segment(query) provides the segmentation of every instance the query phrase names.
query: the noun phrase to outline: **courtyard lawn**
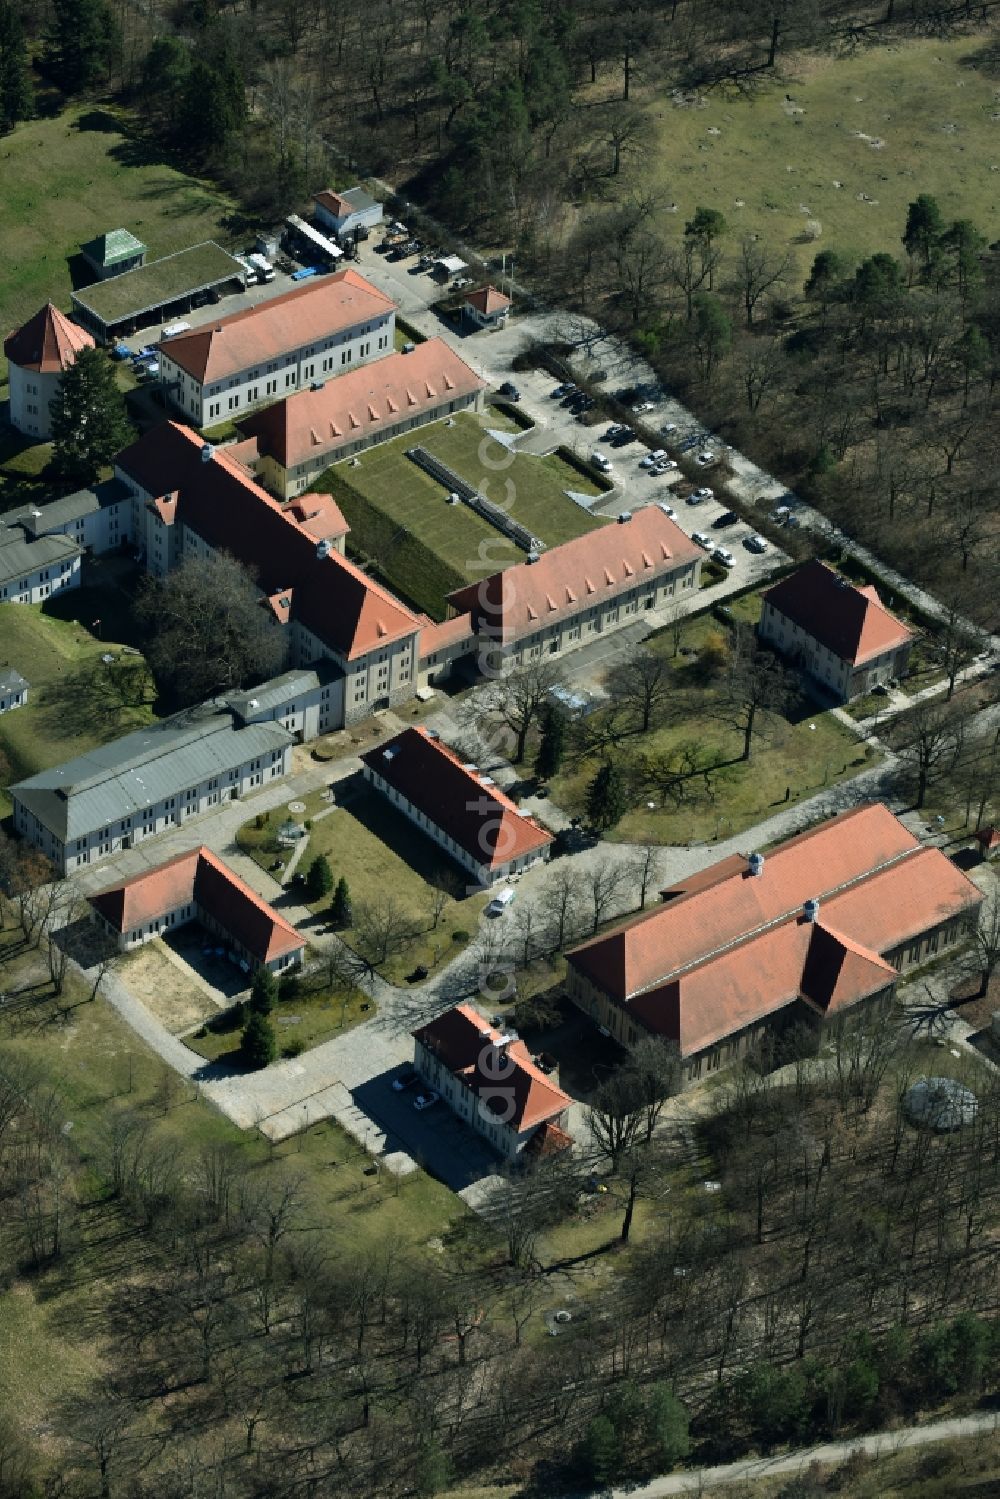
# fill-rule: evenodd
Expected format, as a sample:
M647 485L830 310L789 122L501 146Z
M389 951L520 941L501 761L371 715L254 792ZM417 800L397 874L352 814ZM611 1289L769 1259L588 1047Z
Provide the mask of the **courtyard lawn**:
M347 880L354 911L392 901L412 924L414 936L404 949L379 967L381 974L391 982L399 982L420 963L429 968L453 957L467 939L473 936L488 895L480 890L463 896L464 876L441 849L375 793L363 788L350 792L346 804L325 816L316 817L323 808L317 793L306 799L306 818L313 820L307 844L296 869L304 873L319 854L327 856L335 882L342 876ZM238 834L239 845L267 869L276 857L275 834L282 818L276 812L262 829L252 820ZM434 926L431 902L434 895L433 880L444 878L449 895ZM328 909L329 896L312 907L316 912ZM349 929L343 936L350 945L352 935Z
M787 713L764 723L749 762L740 760L743 736L719 715L719 688L699 678L698 654L711 644L723 649L728 631L708 614L684 624L677 656L673 654L673 631L662 631L647 644L670 661L676 689L674 704L683 710L646 734L620 739L617 756L624 765L634 755L691 765L691 772L662 807L653 791L636 792L634 804L607 836L616 841L662 844L692 844L730 836L788 804L853 775L875 763L874 753L833 716L800 699ZM577 815L584 815L587 789L601 762L592 756L568 765L552 783L551 795L558 805Z
M694 105L667 98L666 87L648 91L649 136L641 167L643 187L677 206L671 227L679 234L698 206L720 210L729 225L721 247L730 256L744 233L757 235L774 250L788 251L793 259L792 280L802 282L818 249L831 248L855 260L882 250L902 257L901 238L908 204L921 192L936 196L946 219L969 217L993 241L1000 221L1000 140L995 71L983 58L989 44L970 36L920 39L834 57L782 57L771 81L757 77L754 88L737 96L721 89L699 95ZM821 224L821 237L811 243L805 227L811 220Z
M0 287L0 324L6 331L16 327L48 300L69 311L71 289L92 279L78 257L81 244L112 228L127 227L149 247L148 261L212 238L227 247L233 238L225 225L234 205L217 187L184 174L152 158L146 146L130 136L128 112L73 104L57 116L21 123L4 138L5 167L0 177L0 220L4 227L4 273Z
M10 811L4 787L153 720L154 691L141 654L124 653L116 627L127 633L124 596L113 591L79 588L41 605L0 604L0 666L17 668L30 684L28 705L0 716L0 816ZM92 621L100 619L101 639L93 633ZM109 664L101 660L106 653L115 657Z

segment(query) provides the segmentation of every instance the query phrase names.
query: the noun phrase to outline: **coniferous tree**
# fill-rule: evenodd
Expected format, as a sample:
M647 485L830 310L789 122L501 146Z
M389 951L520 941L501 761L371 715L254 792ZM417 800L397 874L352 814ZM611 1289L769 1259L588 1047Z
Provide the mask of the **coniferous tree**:
M99 348L82 349L61 378L57 392L50 404L55 465L64 477L79 482L89 482L135 435L127 419L124 398L117 385L113 368L106 354Z
M535 761L535 773L540 780L547 781L557 774L560 768L565 750L566 725L563 714L548 704L544 710L540 742Z
M243 1056L248 1066L254 1070L259 1070L269 1065L277 1056L277 1044L274 1030L267 1017L256 1011L252 1012L242 1033L241 1042Z
M592 826L601 830L609 828L619 821L627 809L627 788L624 777L618 766L609 761L602 765L590 783L587 793L587 816Z
M348 884L342 875L337 882L330 908L330 919L337 926L343 928L349 927L352 922L352 908Z
M68 93L75 93L92 87L106 75L117 50L120 38L117 25L110 7L105 0L53 0L53 22L49 37L47 65L61 87Z
M11 0L0 0L0 133L7 133L19 121L29 117L33 108L33 96L28 74L27 51L20 11Z
M278 986L276 977L269 969L262 967L255 972L251 988L250 1005L251 1011L265 1016L273 1010L278 997Z
M324 855L320 854L310 864L306 877L306 890L308 898L312 901L319 901L333 889L333 877L328 860Z

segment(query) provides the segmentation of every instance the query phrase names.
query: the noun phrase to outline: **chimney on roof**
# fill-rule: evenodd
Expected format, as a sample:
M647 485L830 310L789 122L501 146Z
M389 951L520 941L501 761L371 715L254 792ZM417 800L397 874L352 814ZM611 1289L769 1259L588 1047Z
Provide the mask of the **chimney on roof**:
M763 872L765 861L764 856L758 852L754 852L749 855L748 862L748 870L750 875L757 877L761 876Z
M206 443L201 446L200 454L202 463L207 463L211 461L214 455L214 448L210 443Z
M331 540L327 538L323 538L317 543L315 551L317 559L322 560L329 556L332 550L332 544Z
M820 907L820 902L818 898L809 898L804 902L803 909L803 914L804 918L807 922L814 923L817 921Z
M617 518L619 524L625 524L631 521L632 517L632 512L628 511L622 511Z
M539 553L536 551L532 551L527 554L526 563L529 565L539 562Z

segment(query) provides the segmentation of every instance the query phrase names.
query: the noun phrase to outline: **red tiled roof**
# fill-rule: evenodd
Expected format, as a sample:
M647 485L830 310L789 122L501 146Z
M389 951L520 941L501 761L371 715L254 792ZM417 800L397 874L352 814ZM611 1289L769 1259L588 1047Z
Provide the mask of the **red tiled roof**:
M342 195L330 189L325 189L313 195L314 201L325 208L336 218L344 217L352 211L352 206Z
M487 316L494 315L509 308L511 304L511 299L491 286L478 289L466 296L465 301L482 315Z
M453 751L422 728L412 727L360 757L371 771L400 793L478 863L493 869L553 842L552 835L519 810L516 805L495 783L464 764Z
M339 507L330 494L309 492L286 503L284 510L286 514L291 514L301 527L317 540L327 539L338 540L346 535L350 529Z
M459 643L467 639L473 640L475 635L471 615L467 612L438 623L428 622L421 632L420 643L420 656L422 660L439 650Z
M382 432L414 417L424 415L485 388L485 383L444 340L435 336L418 345L409 353L393 353L330 379L319 390L301 390L246 418L241 424L242 432L256 436L260 449L287 469L310 459L330 457L331 462L340 448L369 434Z
M262 363L279 359L305 346L317 345L335 333L388 314L396 309L394 302L352 268L313 280L267 301L160 342L162 354L203 384L214 383Z
M730 858L664 894L664 905L569 952L569 964L648 1027L669 1036L687 1056L801 998L822 1014L842 1008L886 987L896 975L883 957L919 934L979 904L982 894L939 850L924 848L882 804L873 804L836 817L769 852L760 875L750 875L746 861ZM809 922L802 913L807 899L819 900L817 919Z
M189 427L166 421L141 437L117 457L118 466L147 492L156 496L167 481L179 492L177 517L215 549L227 552L253 571L266 597L294 590L294 618L345 659L352 659L418 631L419 621L404 605L335 550L320 558L315 537L293 512L267 494L223 448L216 448L209 463L202 460L202 440ZM323 507L331 523L335 508Z
M542 553L536 562L519 564L449 594L448 602L456 612L471 611L475 627L493 639L506 643L535 632L549 623L667 573L701 560L705 555L656 504L637 510L630 519L594 530Z
M412 1033L440 1062L480 1098L480 1107L519 1133L557 1118L571 1104L571 1099L534 1064L523 1040L510 1041L502 1053L496 1049L503 1033L494 1028L469 1004L460 1004Z
M207 848L201 847L178 856L119 885L91 895L90 902L118 933L133 931L182 906L195 902L256 960L266 962L304 948L305 942L299 933Z
M765 592L764 601L841 659L856 665L904 645L912 639L912 632L883 606L874 586L855 587L826 565L816 560L809 562Z
M88 332L74 323L52 304L48 303L18 330L9 334L4 343L4 353L9 362L23 369L43 373L58 373L72 364L80 350L95 347L95 340Z

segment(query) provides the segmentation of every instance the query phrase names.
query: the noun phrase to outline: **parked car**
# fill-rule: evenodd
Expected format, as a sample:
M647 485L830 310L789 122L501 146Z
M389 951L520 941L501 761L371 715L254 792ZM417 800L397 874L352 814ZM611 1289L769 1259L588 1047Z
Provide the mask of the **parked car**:
M754 553L761 554L765 553L768 548L768 544L765 538L755 532L745 538L743 543L746 549Z
M716 455L712 452L708 450L704 450L696 455L696 462L703 467L713 465L717 460Z
M413 1102L413 1108L417 1111L423 1111L435 1106L439 1101L439 1096L435 1091L420 1092L415 1098Z
M676 521L677 519L677 512L672 506L666 503L660 502L658 506L665 515L670 519Z
M617 423L611 423L605 432L602 440L610 441L617 437L624 429L623 424Z
M692 535L691 539L697 545L707 550L711 550L713 544L711 538L704 533L695 531Z
M670 436L676 433L678 430L677 424L673 422L669 422L662 425L659 430L662 436Z
M612 441L614 445L619 446L627 445L636 440L635 433L627 426L622 426Z
M408 1090L412 1086L419 1080L419 1075L413 1067L407 1067L394 1078L391 1085L394 1091L400 1092Z
M598 451L594 451L591 455L590 460L593 466L605 474L610 472L612 466L610 460L602 453Z
M550 392L550 397L553 399L562 399L567 391L567 386L564 384L560 384Z
M639 460L639 468L649 470L654 468L657 460L654 458L652 453L647 453L644 457Z
M688 497L688 503L695 505L700 504L710 499L714 498L714 491L710 488L702 486L694 490Z
M727 568L731 568L735 563L735 559L731 551L727 548L723 546L718 546L713 549L711 553L712 560Z
M656 476L660 476L677 470L678 466L674 460L668 458L664 458L655 464L651 471L652 475Z
M504 381L499 388L499 393L504 396L516 401L520 400L520 391L511 381Z
M642 415L654 409L654 403L650 401L640 401L632 406L633 413L637 415Z
M714 520L713 525L714 529L724 529L737 523L739 518L734 511L725 511Z
M496 917L502 914L515 899L515 891L508 887L498 891L485 908L485 916Z
M699 440L697 436L693 436L684 439L679 445L678 450L682 453L686 453L698 445Z

